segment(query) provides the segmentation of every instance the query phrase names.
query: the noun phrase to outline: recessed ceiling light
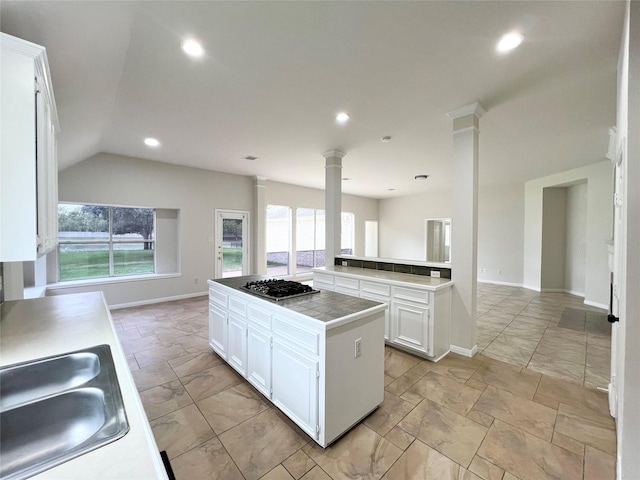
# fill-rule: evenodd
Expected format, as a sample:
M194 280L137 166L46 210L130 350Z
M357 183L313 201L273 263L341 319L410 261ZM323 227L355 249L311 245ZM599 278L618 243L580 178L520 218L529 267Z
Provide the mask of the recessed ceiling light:
M390 191L394 191L397 189L393 188L390 188L386 190Z
M201 57L204 53L204 49L200 43L196 40L192 38L182 40L181 47L185 53L186 53L190 56L195 57Z
M157 139L149 137L150 138L145 138L144 143L148 146L153 147L157 147L161 144L160 143Z
M391 140L391 136L385 136L381 138L381 142L384 143L389 143Z
M336 114L336 121L339 123L346 123L350 118L350 117L347 113L343 112Z
M515 32L511 32L502 36L495 49L499 52L504 53L512 50L519 46L523 41L524 37L521 33Z
M248 156L243 157L243 159L251 161L254 161L258 159L260 157L250 155L246 155Z
M414 179L419 180L425 180L430 176L425 174L415 175Z

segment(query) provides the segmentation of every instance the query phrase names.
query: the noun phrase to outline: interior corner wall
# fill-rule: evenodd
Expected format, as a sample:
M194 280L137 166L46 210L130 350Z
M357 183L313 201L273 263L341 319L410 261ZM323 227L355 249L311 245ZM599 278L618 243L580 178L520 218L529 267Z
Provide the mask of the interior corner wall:
M439 191L379 200L379 257L384 258L426 261L426 228L425 219L430 218L450 218L452 210L451 197L450 191ZM455 234L455 220L452 224L452 235ZM452 265L455 261L455 252L452 252Z
M567 188L559 188L549 187L543 189L543 205L541 269L541 290L546 291L564 291L565 287L566 241L567 210L566 206L567 200Z
M585 272L585 303L603 308L607 308L609 295L609 274L607 241L611 240L613 215L613 169L610 161L603 161L591 165L530 181L525 184L524 252L523 281L524 286L539 291L542 287L542 243L543 221L543 189L549 187L568 186L577 182L587 181L586 217Z
M48 290L49 294L59 294L103 290L109 305L121 305L200 294L207 292L206 280L214 276L214 244L208 240L214 236L215 220L214 209L227 209L251 211L253 195L252 181L250 177L241 176L123 156L101 153L59 172L59 198L60 202L90 203L178 210L180 231L178 240L180 275L176 277L108 283L57 290Z
M266 204L273 205L288 206L292 208L292 215L295 215L295 208L311 208L325 210L325 194L324 190L305 187L270 181L266 181ZM370 198L346 194L342 193L342 212L352 212L355 216L354 237L355 235L354 255L363 257L365 250L365 220L378 220L378 200Z

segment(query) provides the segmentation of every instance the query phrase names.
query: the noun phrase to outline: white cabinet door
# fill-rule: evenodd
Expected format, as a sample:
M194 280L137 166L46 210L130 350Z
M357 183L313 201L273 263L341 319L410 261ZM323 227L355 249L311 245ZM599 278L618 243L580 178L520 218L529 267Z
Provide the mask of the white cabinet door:
M373 294L365 293L361 290L360 294L360 298L387 304L389 306L389 298L382 296ZM384 336L385 340L390 340L390 312L389 307L384 311L385 317L385 327Z
M209 303L209 329L210 345L218 355L224 359L227 359L227 317L225 312L221 309Z
M273 390L272 401L299 426L314 439L318 439L318 362L302 356L274 337L272 353L272 386Z
M256 388L268 398L271 399L271 334L250 324L248 325L247 348L247 380Z
M246 377L247 353L247 322L234 314L228 313L228 329L227 360L231 366L235 368L240 374Z
M391 329L392 341L402 345L430 355L432 350L429 334L430 311L428 305L423 305L400 301L394 299L391 306L391 314L392 322Z

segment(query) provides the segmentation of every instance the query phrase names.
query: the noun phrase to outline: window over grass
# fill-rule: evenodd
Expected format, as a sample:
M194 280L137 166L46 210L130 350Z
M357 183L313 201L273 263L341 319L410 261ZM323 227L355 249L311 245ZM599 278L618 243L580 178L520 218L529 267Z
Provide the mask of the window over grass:
M59 280L64 281L135 275L152 274L156 272L155 244L156 216L155 209L145 208L135 208L74 204L59 204L58 212L59 220Z

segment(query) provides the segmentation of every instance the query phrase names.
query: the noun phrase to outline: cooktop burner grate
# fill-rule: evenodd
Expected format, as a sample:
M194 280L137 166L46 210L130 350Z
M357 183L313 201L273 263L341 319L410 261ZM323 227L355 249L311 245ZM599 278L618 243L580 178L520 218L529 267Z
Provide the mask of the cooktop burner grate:
M249 282L239 288L258 296L277 301L310 294L319 293L319 290L315 290L309 286L298 282L279 279L264 280Z

